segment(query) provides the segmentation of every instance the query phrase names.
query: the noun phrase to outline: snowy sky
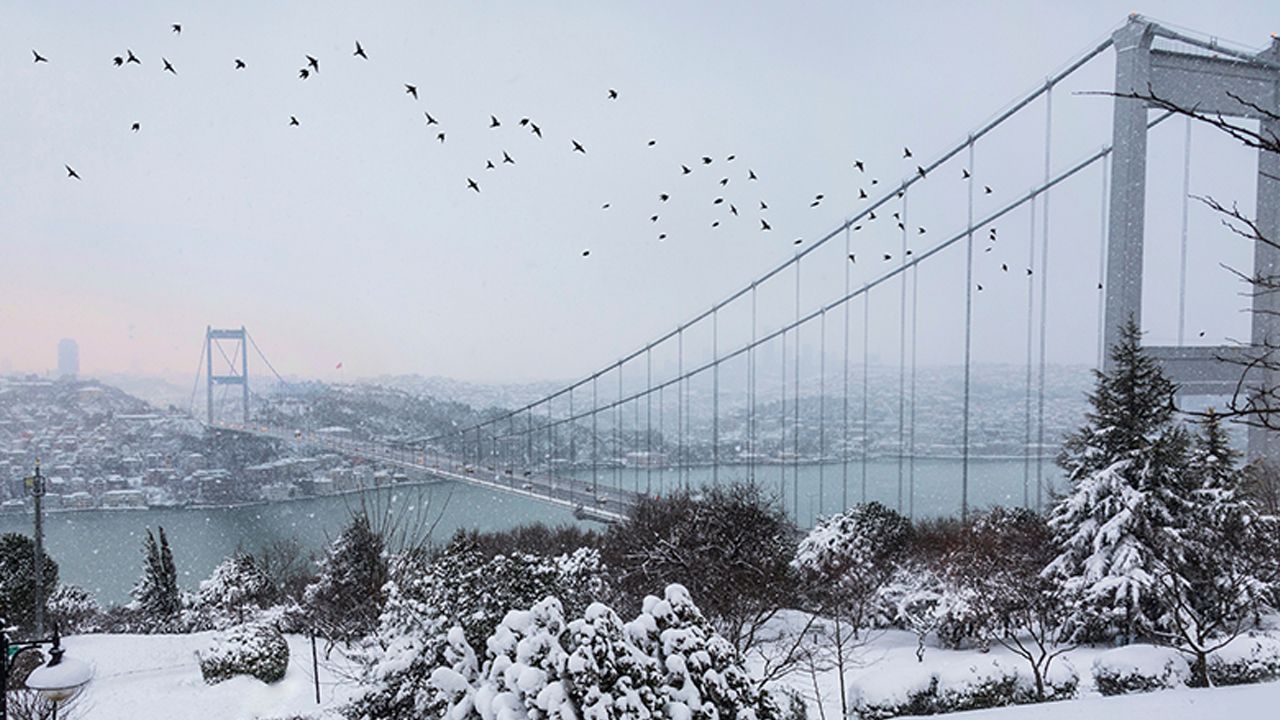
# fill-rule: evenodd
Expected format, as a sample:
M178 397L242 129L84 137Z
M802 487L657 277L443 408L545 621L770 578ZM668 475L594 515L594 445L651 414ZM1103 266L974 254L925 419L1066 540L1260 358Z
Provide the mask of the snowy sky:
M501 381L574 377L611 361L742 286L860 208L857 190L878 191L956 143L970 130L1119 25L1130 11L1261 49L1280 22L1275 2L1044 2L778 3L742 2L53 3L1 1L0 15L0 370L43 371L53 366L58 338L77 338L84 373L127 371L192 378L206 324L247 327L281 373L325 377L405 372ZM1051 200L1050 360L1093 361L1101 174L1095 170ZM1180 119L1153 133L1148 228L1147 328L1156 343L1174 338L1183 133ZM988 361L1022 357L1028 215L1003 222L997 251L978 254L977 359ZM1218 342L1247 332L1238 289L1218 262L1247 266L1250 250L1220 230L1208 211L1192 207L1188 342ZM974 175L996 192L979 200L979 215L1029 188L1043 173L1044 109L1038 105L978 153ZM1109 54L1054 95L1052 165L1059 169L1109 141L1110 101L1074 92L1110 89ZM956 362L964 257L956 247L920 274L921 363ZM1193 133L1192 190L1252 205L1252 158L1211 133ZM952 164L910 205L910 225L930 228L919 249L960 229L965 205L959 164ZM884 222L859 237L854 284L884 270L879 255L898 250L899 236ZM873 298L873 356L896 358L897 289ZM806 306L836 291L845 278L842 246L806 269ZM794 289L779 288L761 322L781 321L794 311ZM320 73L300 80L307 53L319 59ZM116 68L111 60L128 49L143 63ZM524 115L541 127L541 140L516 123ZM370 58L351 56L358 40Z

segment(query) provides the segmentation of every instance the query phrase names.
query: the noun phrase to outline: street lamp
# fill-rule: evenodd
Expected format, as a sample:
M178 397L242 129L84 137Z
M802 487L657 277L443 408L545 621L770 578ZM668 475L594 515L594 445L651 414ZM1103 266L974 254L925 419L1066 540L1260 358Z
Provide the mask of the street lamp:
M37 635L44 635L44 585L43 562L44 558L43 545L43 518L42 499L46 493L45 480L40 471L40 463L38 458L35 463L34 475L24 479L25 483L33 498L34 504L34 596L35 600L34 615L35 630Z
M27 650L37 649L46 644L50 646L48 662L32 670L25 682L28 688L35 690L54 704L53 718L56 720L58 704L71 698L91 680L93 672L89 664L74 658L65 657L60 642L60 634L55 623L52 638L10 643L8 631L0 622L0 646L3 650L0 660L0 720L7 720L7 702L9 673L20 654Z

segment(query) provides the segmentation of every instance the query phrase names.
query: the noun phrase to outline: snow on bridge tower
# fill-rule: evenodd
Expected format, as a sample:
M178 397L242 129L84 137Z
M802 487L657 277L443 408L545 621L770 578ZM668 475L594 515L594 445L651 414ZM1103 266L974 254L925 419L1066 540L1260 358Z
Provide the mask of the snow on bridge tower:
M1175 32L1135 14L1112 35L1116 58L1115 94L1151 95L1200 112L1259 121L1262 135L1280 136L1280 123L1249 105L1280 114L1280 41L1274 37L1269 49L1253 56ZM1132 316L1141 324L1148 112L1152 105L1141 99L1115 97L1114 102L1105 306L1105 347L1113 347L1125 322ZM1148 350L1162 362L1169 376L1186 395L1233 395L1245 366L1223 359L1251 357L1250 349L1234 346L1148 346ZM1260 235L1280 240L1280 154L1259 151L1256 192L1256 220ZM1253 293L1251 343L1257 349L1280 343L1280 293ZM1280 434L1252 427L1249 432L1249 457L1280 461ZM1255 243L1253 276L1280 277L1280 250L1263 242ZM1251 369L1244 385L1248 387L1275 387L1280 380L1272 370ZM1152 48L1157 36L1203 52L1195 53ZM1109 353L1104 366L1110 370Z
M207 424L214 425L215 415L214 386L219 385L239 385L242 389L242 404L243 424L249 425L249 378L247 364L248 335L243 325L237 329L217 329L207 326L205 347L207 388ZM215 374L214 361L215 350L225 360L226 369L224 374ZM234 343L230 353L227 353L220 342L229 341ZM237 369L236 358L239 354L239 365Z

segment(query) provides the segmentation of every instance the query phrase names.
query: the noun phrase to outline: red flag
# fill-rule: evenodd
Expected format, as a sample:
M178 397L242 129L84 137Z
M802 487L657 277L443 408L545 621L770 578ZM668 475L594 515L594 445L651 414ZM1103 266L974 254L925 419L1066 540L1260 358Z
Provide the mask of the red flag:
M338 362L335 369L339 369L338 370L342 369L343 365L343 363L342 362Z

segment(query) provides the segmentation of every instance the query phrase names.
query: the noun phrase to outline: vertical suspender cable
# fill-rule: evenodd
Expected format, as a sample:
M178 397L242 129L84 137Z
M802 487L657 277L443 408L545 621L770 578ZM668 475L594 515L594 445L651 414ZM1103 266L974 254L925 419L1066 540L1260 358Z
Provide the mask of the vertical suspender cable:
M786 466L785 455L786 451L787 407L787 333L785 329L781 336L781 388L779 448L778 455L780 474L780 501L784 514L786 507Z
M712 476L713 486L719 486L719 376L720 365L718 357L718 310L713 309L712 316L713 342L713 357L712 361L713 389L712 448Z
M1039 365L1037 412L1038 413L1036 483L1036 511L1040 511L1042 506L1043 484L1044 413L1047 352L1047 305L1049 233L1050 221L1049 204L1051 188L1045 188L1042 211L1040 294ZM1047 186L1050 178L1053 85L1045 93L1046 101L1045 152L1044 182Z
M1188 242L1189 182L1190 172L1192 119L1187 116L1184 143L1184 159L1181 216L1181 237L1179 283L1178 316L1178 327L1177 338L1179 347L1184 344L1186 285Z
M652 427L652 390L653 386L652 375L651 348L646 348L646 425L645 444L646 466L646 495L652 496L652 470L653 466Z
M861 407L862 446L861 451L861 492L860 502L867 503L868 458L870 438L870 428L868 421L869 361L869 327L870 313L869 309L870 293L869 289L865 289L863 293L863 301L864 307L862 333L862 374Z
M757 332L757 296L756 283L753 281L751 288L751 305L752 309L751 328L751 347L748 353L748 415L749 479L753 484L756 479L756 455L758 451L756 439L756 354Z
M841 449L842 481L841 512L847 510L849 505L848 490L849 474L849 361L850 323L850 302L846 301L843 306L844 314L843 343L843 390L842 411L843 421ZM842 263L844 267L844 288L845 296L849 295L852 260ZM845 254L847 260L850 256L850 229L845 227Z
M799 451L800 435L800 374L801 352L801 328L798 323L800 318L801 276L801 264L798 260L795 264L796 270L796 303L795 308L796 324L794 383L793 468L793 510L794 520L798 526L800 521L799 508L799 471L800 455Z
M911 355L909 419L910 424L908 440L908 518L914 518L915 442L917 366L918 288L918 275L919 265L914 265L911 270L912 293L911 302Z
M824 512L825 486L826 439L825 428L825 366L826 344L826 318L824 309L820 316L820 323L819 384L819 441L818 464L819 480L818 507L817 512L819 516ZM816 518L811 518L812 525Z
M684 388L686 380L683 373L683 327L678 329L677 395L677 486L683 486L687 491L687 485L684 481L684 467L685 463L684 448Z
M1027 280L1026 362L1024 414L1024 505L1029 506L1029 500L1031 448L1031 419L1033 376L1034 300L1034 278L1028 273ZM1030 229L1028 243L1028 269L1035 267L1036 202L1035 196L1029 202L1030 214Z
M622 451L621 444L623 417L623 376L622 372L623 364L620 360L617 366L618 382L618 401L616 409L616 415L614 433L614 456L611 462L614 466L615 488L620 492L622 488Z
M1107 252L1109 190L1109 172L1108 168L1109 156L1104 156L1101 163L1102 173L1102 195L1100 203L1100 217L1099 258L1097 284L1097 351L1096 368L1102 370L1105 354L1104 325L1105 296L1104 283L1106 270Z
M971 360L972 314L974 284L973 277L973 228L975 153L974 141L970 134L968 152L968 169L970 176L967 195L968 231L966 239L965 329L964 343L962 449L961 498L961 521L967 520L968 506L971 391Z
M599 497L598 484L598 442L597 423L598 407L597 376L592 376L592 487L594 499Z
M898 435L897 450L897 463L898 477L896 510L900 513L904 511L904 486L905 472L904 468L905 430L906 352L906 334L907 276L904 271L901 275L899 351ZM905 267L906 261L908 214L907 206L908 198L904 192L902 199L900 264Z

